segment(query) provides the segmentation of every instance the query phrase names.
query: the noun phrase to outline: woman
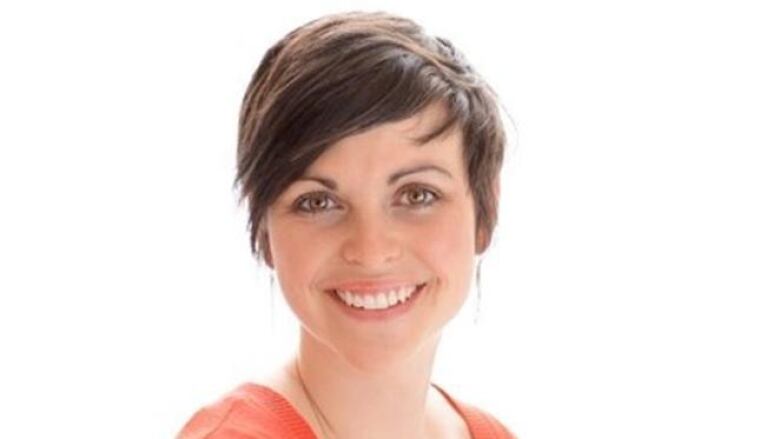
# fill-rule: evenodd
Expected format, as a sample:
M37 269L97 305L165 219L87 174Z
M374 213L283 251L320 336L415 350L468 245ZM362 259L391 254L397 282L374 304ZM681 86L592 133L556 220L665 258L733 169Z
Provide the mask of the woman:
M352 13L323 17L294 30L266 53L245 94L241 115L236 182L249 205L252 251L276 273L282 292L301 324L298 354L265 382L245 384L194 415L180 433L179 439L212 438L362 438L511 438L511 433L490 415L456 400L431 383L431 371L442 327L461 309L470 288L476 257L488 247L496 220L500 170L505 138L493 93L447 40L428 36L412 21L382 13Z

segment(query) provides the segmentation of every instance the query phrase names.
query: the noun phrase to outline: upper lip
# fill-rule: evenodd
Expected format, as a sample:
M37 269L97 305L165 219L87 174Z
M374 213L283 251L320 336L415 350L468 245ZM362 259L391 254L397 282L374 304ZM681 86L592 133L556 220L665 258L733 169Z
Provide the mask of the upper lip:
M393 280L352 280L340 282L332 285L327 290L333 290L357 292L361 292L365 293L379 291L386 291L408 286L417 286L424 282Z

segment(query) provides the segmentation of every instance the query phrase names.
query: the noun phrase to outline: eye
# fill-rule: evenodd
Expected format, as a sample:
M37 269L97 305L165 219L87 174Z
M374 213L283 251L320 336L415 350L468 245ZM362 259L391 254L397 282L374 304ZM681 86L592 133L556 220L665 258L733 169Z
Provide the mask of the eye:
M308 214L315 214L333 208L336 204L327 192L316 192L303 195L296 200L294 204L294 210Z
M413 186L403 191L404 204L407 204L413 207L425 207L430 205L437 201L440 197L436 192L421 186Z

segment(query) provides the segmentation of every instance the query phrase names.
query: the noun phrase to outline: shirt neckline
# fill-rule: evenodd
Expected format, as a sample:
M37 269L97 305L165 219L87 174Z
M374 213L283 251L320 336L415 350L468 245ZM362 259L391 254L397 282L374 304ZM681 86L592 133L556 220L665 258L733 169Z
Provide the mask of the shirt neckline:
M317 438L313 430L301 413L297 410L287 398L272 388L266 385L251 382L247 382L240 386L239 390L251 393L259 392L270 398L272 403L279 411L279 415L282 421L287 425L292 425L297 433L301 433L301 435L290 439L312 439ZM475 431L476 426L473 414L468 408L460 403L435 383L430 383L434 388L440 392L461 418L466 424L471 438L477 438Z

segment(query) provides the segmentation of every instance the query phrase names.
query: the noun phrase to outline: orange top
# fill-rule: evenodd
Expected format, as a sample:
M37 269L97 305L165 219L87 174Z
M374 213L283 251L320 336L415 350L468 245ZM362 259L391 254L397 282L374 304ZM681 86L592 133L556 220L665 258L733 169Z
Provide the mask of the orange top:
M176 438L181 439L316 439L315 434L303 418L289 402L280 394L266 386L252 383L245 383L215 403L200 409L187 423ZM464 420L473 439L517 439L514 435L495 418L475 408L459 402L451 397L439 387L434 385L452 405Z

